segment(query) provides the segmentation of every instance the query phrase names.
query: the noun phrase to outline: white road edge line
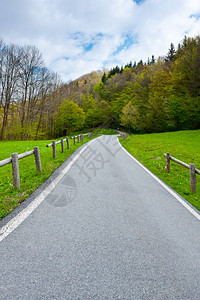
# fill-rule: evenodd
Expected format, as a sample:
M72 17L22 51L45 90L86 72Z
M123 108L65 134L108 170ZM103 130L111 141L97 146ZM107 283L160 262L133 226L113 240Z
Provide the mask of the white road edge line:
M200 220L200 214L199 214L190 206L179 196L170 188L156 176L141 163L135 158L123 147L119 141L119 139L117 139L120 146L126 153L127 154L139 165L150 175L162 186L177 200L192 214L199 220Z
M32 213L43 201L51 192L55 186L64 176L70 169L78 158L89 145L94 142L95 139L94 139L88 143L81 150L73 159L62 171L46 188L46 189L37 196L28 206L12 219L4 226L1 228L0 233L0 241L1 241L6 237L14 230Z

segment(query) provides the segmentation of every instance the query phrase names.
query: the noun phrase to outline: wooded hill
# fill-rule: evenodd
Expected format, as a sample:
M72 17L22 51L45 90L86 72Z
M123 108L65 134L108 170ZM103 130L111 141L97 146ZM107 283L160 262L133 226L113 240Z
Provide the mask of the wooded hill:
M78 79L67 84L61 84L54 73L53 81L44 79L42 73L48 72L46 68L42 67L31 68L31 60L25 64L21 71L15 71L14 82L9 86L6 80L8 75L5 62L9 65L8 60L4 54L11 49L11 58L15 57L11 46L4 48L1 42L1 54L0 67L1 81L0 90L1 94L0 103L1 113L0 117L1 139L29 139L60 136L67 134L74 130L81 130L102 125L117 128L122 126L129 130L136 132L158 132L200 128L200 36L193 38L186 38L177 46L177 50L172 43L166 55L155 60L154 56L146 62L130 63L123 67L117 66L111 70L106 72L97 71L83 76ZM23 48L26 54L27 48Z

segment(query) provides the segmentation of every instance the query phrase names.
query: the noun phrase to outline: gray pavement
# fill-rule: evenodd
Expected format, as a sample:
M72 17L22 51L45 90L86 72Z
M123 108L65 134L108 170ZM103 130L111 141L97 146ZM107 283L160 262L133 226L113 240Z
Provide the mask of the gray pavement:
M74 164L56 186L54 180L57 174L64 172L63 167L58 170L48 182L53 190L37 208L19 226L0 242L0 299L10 300L15 299L125 299L143 300L158 299L182 300L187 299L200 300L200 221L184 207L162 186L129 156L122 149L118 144L116 136L104 136L94 140L81 154Z

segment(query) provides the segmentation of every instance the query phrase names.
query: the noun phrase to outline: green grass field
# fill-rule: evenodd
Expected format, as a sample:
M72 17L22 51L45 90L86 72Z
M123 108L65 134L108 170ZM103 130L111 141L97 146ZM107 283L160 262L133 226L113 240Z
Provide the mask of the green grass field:
M9 164L0 168L0 219L1 219L8 214L21 203L47 179L51 175L53 171L57 168L80 146L88 141L88 139L85 135L84 142L77 143L74 147L73 140L70 139L70 149L67 149L67 145L65 141L64 148L64 153L61 153L61 144L57 144L56 149L56 159L53 159L52 154L52 147L47 148L46 145L51 143L53 140L27 141L10 141L0 142L0 160L2 160L11 157L11 154L16 152L19 154L32 150L37 146L39 147L42 166L42 173L36 171L34 155L19 160L20 186L20 190L14 190L12 180L12 166L13 165ZM116 132L111 130L103 129L98 129L93 131L94 138L96 133L101 134L116 134Z
M190 163L194 163L196 168L200 170L200 130L196 130L192 131L185 131L164 133L137 135L132 135L128 136L126 141L120 138L121 143L127 151L128 151L137 159L151 171L165 182L200 211L200 175L196 175L197 183L197 192L193 193L190 189L190 175L189 170L178 164L172 161L170 162L171 166L171 173L166 172L166 161L163 154L167 152L172 156L188 164Z

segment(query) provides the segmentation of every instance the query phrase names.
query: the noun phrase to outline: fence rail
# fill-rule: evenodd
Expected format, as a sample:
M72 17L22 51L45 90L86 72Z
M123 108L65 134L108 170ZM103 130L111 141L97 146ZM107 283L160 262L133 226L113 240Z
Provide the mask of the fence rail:
M92 137L93 133L91 132L88 133L75 136L72 136L71 139L78 138L76 139L83 137L84 136L88 136L88 138Z
M55 160L56 156L56 145L61 143L61 152L64 152L64 141L68 142L67 143L67 149L71 148L70 147L69 142L69 138L67 137L64 139L62 139L58 141L52 141L52 143L46 145L46 147L52 147L53 157ZM71 139L73 139L73 144L76 145L76 137L77 139L78 144L79 142L84 140L84 136L88 135L88 138L92 137L92 133L87 133L85 134L78 135L76 136L72 136Z
M39 149L38 147L34 147L34 150L29 151L18 155L18 153L12 153L11 157L7 159L0 161L0 167L4 166L10 163L12 163L12 168L13 184L13 188L18 189L20 188L20 182L19 169L18 160L29 156L34 154L35 158L36 168L36 170L42 171L40 156Z
M184 162L181 161L174 157L172 157L168 152L163 155L166 157L166 168L167 172L170 172L170 160L171 160L181 165L190 170L190 186L192 191L195 192L196 192L196 174L200 175L200 170L199 170L195 168L195 164L190 163L189 165Z
M4 166L12 162L12 158L10 156L10 158L2 160L1 162L0 160L0 167Z
M62 140L64 141L63 142L67 140L69 138L65 138L65 139L61 139L60 141L55 141L55 145L56 144L62 143ZM53 142L51 143L46 145L46 147L49 147L53 146Z
M128 134L120 132L120 136L126 141L127 135Z

